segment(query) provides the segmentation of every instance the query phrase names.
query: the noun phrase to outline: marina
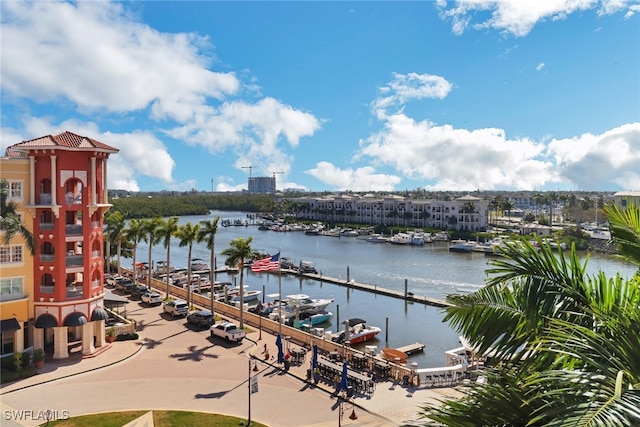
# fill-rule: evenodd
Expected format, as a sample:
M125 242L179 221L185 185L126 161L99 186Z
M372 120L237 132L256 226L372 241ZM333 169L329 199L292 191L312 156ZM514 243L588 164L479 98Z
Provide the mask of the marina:
M445 364L445 352L460 345L459 334L442 321L444 301L447 294L472 292L481 288L486 278L487 257L481 252L450 253L447 241L441 241L420 245L371 244L365 240L367 236L331 238L319 235L308 235L303 232L274 232L270 230L261 231L254 227L220 227L216 236L216 281L235 283L239 278L236 269L226 270L221 252L237 237L252 238L251 248L266 253L281 253L282 257L289 257L295 265L304 260L313 264L318 273L292 274L254 273L245 268L244 280L249 289L261 290L261 303L269 295L305 294L313 298L333 298L334 302L326 308L333 314L331 321L323 326L326 331L337 332L343 328L343 321L350 318L361 318L382 329L375 339L359 345L375 345L379 353L384 347L397 348L418 342L426 345L423 350L409 355L408 363L417 363L420 368L434 368ZM602 269L609 277L617 273L630 278L636 268L613 257L591 254L587 269L590 275ZM179 223L194 223L217 216L232 219L245 217L245 212L213 212L205 216L181 217ZM187 263L187 249L179 247L174 239L171 250L171 265L183 268ZM193 245L193 257L209 260L210 254L204 245ZM166 249L160 245L152 247L152 260L165 260ZM138 248L139 256L145 257L148 249L142 241ZM123 267L129 261L123 258Z

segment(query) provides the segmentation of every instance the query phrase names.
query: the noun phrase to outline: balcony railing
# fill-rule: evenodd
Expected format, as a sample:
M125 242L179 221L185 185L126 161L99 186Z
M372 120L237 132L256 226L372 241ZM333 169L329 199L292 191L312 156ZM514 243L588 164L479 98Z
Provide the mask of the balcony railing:
M50 193L40 193L39 196L39 205L51 205L52 203L52 194Z
M40 256L40 260L42 261L49 262L54 261L55 257L55 254L41 254Z
M39 225L40 229L43 230L53 230L54 228L54 223L45 222L41 222Z
M76 235L82 235L82 224L78 225L79 224L75 224L71 225L67 225L65 226L66 234L67 236Z
M55 289L55 286L53 285L42 285L40 288L40 292L43 293L54 293Z
M82 195L79 193L67 193L65 196L65 202L67 205L82 204Z
M68 286L66 290L66 297L69 298L80 298L83 296L83 292L81 287L79 286Z
M91 252L92 257L97 258L101 256L101 254L99 250L96 250Z
M73 267L82 266L83 264L83 256L81 255L67 255L66 260L66 267Z
M96 288L100 286L100 281L98 280L94 280L91 282L92 288Z
M94 228L100 228L100 222L98 221L92 221L91 223L91 227Z

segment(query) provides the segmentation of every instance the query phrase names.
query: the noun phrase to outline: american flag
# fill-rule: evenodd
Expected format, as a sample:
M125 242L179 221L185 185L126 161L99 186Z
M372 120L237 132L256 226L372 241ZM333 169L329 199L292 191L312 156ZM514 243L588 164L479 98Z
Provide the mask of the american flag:
M261 272L279 269L279 265L280 251L278 253L272 256L268 256L262 259L253 261L251 265L251 270L254 272Z

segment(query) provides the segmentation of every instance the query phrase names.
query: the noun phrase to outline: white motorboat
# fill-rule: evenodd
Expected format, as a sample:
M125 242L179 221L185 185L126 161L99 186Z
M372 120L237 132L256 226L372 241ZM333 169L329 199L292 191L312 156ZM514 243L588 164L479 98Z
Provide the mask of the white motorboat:
M460 240L454 240L450 242L449 249L450 252L467 253L472 252L473 248L474 248L475 244L474 242L469 242L464 240L458 239Z
M407 233L399 232L388 239L389 242L393 244L405 245L412 244L412 235L411 235Z
M387 243L389 239L380 234L375 233L370 235L365 239L367 242L374 243Z
M305 294L292 294L286 296L285 300L288 306L293 310L299 308L300 313L310 311L315 312L319 312L325 310L328 305L334 302L334 298L321 298L323 299L311 298Z

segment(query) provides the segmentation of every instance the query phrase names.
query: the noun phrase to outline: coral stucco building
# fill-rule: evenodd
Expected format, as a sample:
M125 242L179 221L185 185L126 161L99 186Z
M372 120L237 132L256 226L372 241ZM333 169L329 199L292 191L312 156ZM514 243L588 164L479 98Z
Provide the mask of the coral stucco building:
M16 236L7 243L4 232L0 230L0 309L2 344L2 354L21 352L27 347L43 348L55 359L67 358L72 350L88 355L105 344L104 320L108 317L104 307L104 271L103 216L110 207L107 196L107 166L109 155L117 153L117 149L95 140L69 132L65 132L18 143L7 148L5 157L0 158L0 177L6 184L8 201L15 203L17 212L26 227L33 233L35 251L32 255L21 236Z

